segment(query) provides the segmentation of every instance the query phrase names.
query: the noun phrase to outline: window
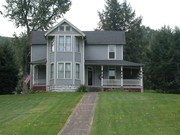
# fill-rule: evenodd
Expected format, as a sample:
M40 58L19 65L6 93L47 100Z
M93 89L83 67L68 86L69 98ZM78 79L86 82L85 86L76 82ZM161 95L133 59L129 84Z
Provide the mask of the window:
M71 48L71 36L61 36L60 35L59 40L58 52L68 52L72 51Z
M59 31L65 31L64 25L63 25L59 27Z
M59 26L59 31L71 31L71 26L67 25L63 25Z
M80 79L80 64L77 63L76 66L76 79Z
M68 24L66 27L66 31L71 31L71 28Z
M115 67L109 67L109 72L108 73L109 79L115 79L115 76L116 72Z
M54 51L55 40L53 39L51 43L51 52L55 52Z
M76 52L80 52L80 38L76 38Z
M58 63L58 79L71 79L71 63Z
M58 50L59 52L63 52L64 50L64 36L60 36L59 39L59 43Z
M109 59L115 59L116 51L116 46L114 45L109 45L108 48L108 53Z
M54 64L51 64L50 73L50 78L53 79L54 79Z
M59 63L58 66L58 77L59 79L63 79L64 77L64 63Z
M66 36L66 41L65 50L66 52L70 52L71 50L71 36Z

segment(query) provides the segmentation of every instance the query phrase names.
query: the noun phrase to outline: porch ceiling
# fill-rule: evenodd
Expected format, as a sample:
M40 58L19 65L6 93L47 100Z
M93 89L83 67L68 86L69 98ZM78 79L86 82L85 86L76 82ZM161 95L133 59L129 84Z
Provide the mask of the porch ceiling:
M120 60L86 60L85 63L85 65L102 65L107 66L105 65L110 66L114 65L112 66L119 66L117 65L122 66L144 66L144 64L131 62L130 61Z

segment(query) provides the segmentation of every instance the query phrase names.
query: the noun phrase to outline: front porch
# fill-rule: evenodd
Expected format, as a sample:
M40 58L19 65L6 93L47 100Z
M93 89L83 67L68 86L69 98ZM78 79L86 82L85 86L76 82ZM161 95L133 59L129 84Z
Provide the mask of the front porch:
M31 77L32 75L31 84L31 88L34 90L41 90L45 91L46 89L46 64L45 60L40 60L42 61L37 61L30 64L32 64L31 67Z
M86 61L85 72L85 82L88 87L100 87L104 89L129 89L137 91L143 92L143 73L142 64L140 64L124 61L115 61L118 62L117 63L110 61L106 61L106 63L102 63L102 61L99 61L101 65L98 64L93 61L88 61L87 63Z

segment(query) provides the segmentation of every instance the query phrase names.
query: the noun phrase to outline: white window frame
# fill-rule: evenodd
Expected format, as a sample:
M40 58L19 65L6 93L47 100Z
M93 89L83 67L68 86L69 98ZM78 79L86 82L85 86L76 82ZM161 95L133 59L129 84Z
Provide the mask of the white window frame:
M116 67L114 66L109 66L108 69L108 80L110 77L109 72L112 68L115 72L115 78L113 79L116 79Z
M52 63L50 64L50 78L52 80L54 79L54 71L55 71L55 66L54 66L54 63ZM53 68L52 67L51 65L53 65ZM52 70L53 69L53 70Z
M66 61L61 61L57 63L57 79L72 79L72 70L73 72L72 67L72 62ZM64 69L63 73L64 71L63 75L63 78L59 78L59 70L58 72L59 68L59 64L63 64ZM70 73L70 78L66 78L66 67L65 69L66 64L70 64L70 70L71 68Z
M62 35L58 36L58 43L57 52L67 52L72 52L72 36L70 35ZM66 42L66 38L69 37L70 37L70 43L71 41L70 46L70 51L66 51L66 44L67 46ZM63 37L64 42L63 45L63 50L61 51L60 48L60 37Z
M81 71L80 63L76 63L75 68L75 75L76 73L75 78L78 80L80 80L81 76L80 78L80 69ZM79 65L79 79L77 76L77 70L76 66Z
M115 60L116 58L116 45L108 45L108 59L111 60ZM110 58L110 54L109 56L110 51L110 47L114 46L112 47L114 47L114 58Z

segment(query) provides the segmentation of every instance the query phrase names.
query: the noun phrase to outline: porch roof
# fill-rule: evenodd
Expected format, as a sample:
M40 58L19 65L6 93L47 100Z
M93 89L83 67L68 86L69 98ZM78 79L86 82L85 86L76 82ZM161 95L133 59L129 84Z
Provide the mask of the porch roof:
M45 59L39 59L41 60L32 61L31 64L45 64L47 60Z
M130 61L120 60L86 60L85 63L87 65L100 65L107 66L105 65L110 66L144 66L144 64L131 62Z

